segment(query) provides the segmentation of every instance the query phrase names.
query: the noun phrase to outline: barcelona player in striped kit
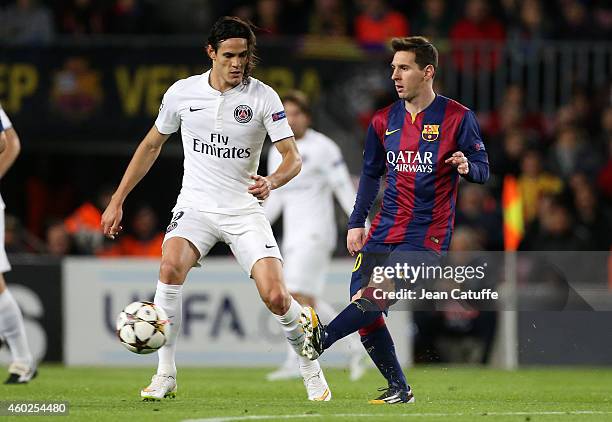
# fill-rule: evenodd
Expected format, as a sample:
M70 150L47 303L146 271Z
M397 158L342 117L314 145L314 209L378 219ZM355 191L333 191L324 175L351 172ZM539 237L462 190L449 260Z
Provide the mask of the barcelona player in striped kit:
M374 404L413 403L414 397L397 359L393 342L385 323L383 315L391 304L375 293L375 285L369 280L374 262L384 255L384 265L391 266L409 256L418 256L418 260L408 264L433 263L448 249L453 231L457 190L460 178L477 183L485 183L489 175L488 160L474 113L460 103L433 92L433 81L438 65L438 51L428 40L422 37L393 38L392 79L399 97L398 101L376 112L371 121L367 134L361 178L354 208L349 221L347 248L352 255L358 253L350 287L351 303L327 326L322 325L312 308L304 307L301 321L307 334L302 353L310 359L316 358L336 341L357 330L364 346L377 367L388 382L388 386L380 397L369 402ZM374 219L367 237L364 229L366 218L378 192L382 175L385 175L385 188L381 210ZM399 288L397 282L392 288Z

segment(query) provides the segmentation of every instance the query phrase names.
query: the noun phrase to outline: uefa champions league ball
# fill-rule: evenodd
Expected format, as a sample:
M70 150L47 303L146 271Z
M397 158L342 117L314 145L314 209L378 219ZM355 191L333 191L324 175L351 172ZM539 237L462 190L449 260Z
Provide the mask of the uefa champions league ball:
M160 307L151 302L143 301L137 301L126 306L117 318L116 327L117 336L124 347L133 352L139 354L148 354L157 350L165 344L167 335L169 328L169 322L166 312Z

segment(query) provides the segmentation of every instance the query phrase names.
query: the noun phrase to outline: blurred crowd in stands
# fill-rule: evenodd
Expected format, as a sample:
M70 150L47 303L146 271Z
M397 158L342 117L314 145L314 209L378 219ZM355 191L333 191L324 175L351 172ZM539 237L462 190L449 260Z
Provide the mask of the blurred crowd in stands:
M609 40L612 35L612 3L605 1L553 0L501 0L494 2L479 0L452 1L438 0L354 0L287 0L229 1L185 0L180 1L130 0L101 1L89 0L39 1L33 0L0 1L0 38L26 43L46 43L61 34L206 34L213 19L223 14L233 14L249 19L261 28L261 36L321 35L351 37L364 46L382 45L391 36L423 34L439 40ZM577 85L569 102L551 114L526 110L526 94L519 85L508 85L501 105L493 112L478 114L491 165L492 180L485 186L462 183L457 204L456 231L452 249L503 250L501 191L504 176L516 176L522 199L525 233L519 250L611 250L612 240L612 80L609 75L607 88L594 93ZM100 215L112 192L104 186L95 198L80 205L61 200L56 202L72 205L70 212L51 221L32 223L34 209L27 218L29 231L15 216L6 215L6 247L8 252L44 252L57 256L76 254L159 256L165 217L156 215L150 204L132 205L125 222L126 232L117 242L104 241L99 230ZM341 235L337 254L343 255Z
M612 245L612 107L609 103L599 104L579 89L571 101L552 116L525 112L524 94L518 86L509 86L503 104L495 113L478 113L490 161L492 178L485 186L462 182L459 192L455 224L458 234L450 248L457 250L503 250L501 191L504 177L509 175L516 176L522 200L525 233L519 250L610 250ZM30 230L26 230L8 211L6 222L6 247L8 252L46 252L53 255L78 254L159 256L165 221L158 217L150 204L129 204L125 221L126 233L116 242L104 241L99 230L100 216L112 193L112 187L102 187L92 200L79 205L74 202L74 194L50 200L36 208L42 212L29 211ZM48 221L50 202L65 205L56 210L57 220ZM72 211L60 219L62 209L65 213L70 203ZM344 254L341 239L338 248L339 256ZM343 238L344 226L339 231Z
M247 18L260 28L262 37L305 35L351 37L363 45L377 45L385 42L389 37L416 34L426 35L435 39L449 38L453 40L482 39L502 41L508 39L570 39L574 40L609 39L612 34L612 7L607 0L500 0L494 1L474 0L229 0L221 2L210 0L183 0L177 1L149 0L0 0L0 38L23 43L43 43L51 41L56 35L137 34L206 34L211 24L218 16L229 14Z

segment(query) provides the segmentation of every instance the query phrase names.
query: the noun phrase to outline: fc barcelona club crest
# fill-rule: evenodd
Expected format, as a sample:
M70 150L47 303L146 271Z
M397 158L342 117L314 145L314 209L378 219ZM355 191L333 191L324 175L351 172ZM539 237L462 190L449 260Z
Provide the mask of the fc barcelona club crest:
M440 125L431 125L427 124L423 126L422 135L423 140L427 141L428 142L433 142L437 140L439 135L439 129Z
M247 105L239 105L239 106L235 108L234 113L235 120L240 123L247 123L251 120L253 116L253 112L251 108Z

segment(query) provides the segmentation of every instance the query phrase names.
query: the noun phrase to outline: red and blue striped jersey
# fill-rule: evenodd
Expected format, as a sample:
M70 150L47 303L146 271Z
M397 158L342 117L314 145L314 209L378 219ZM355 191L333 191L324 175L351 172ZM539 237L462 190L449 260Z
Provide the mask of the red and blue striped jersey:
M457 151L462 151L469 161L469 174L462 176L470 182L485 183L489 175L488 158L481 137L478 123L473 112L452 99L438 95L428 107L414 116L407 112L402 99L375 113L368 128L362 172L355 205L349 223L349 228L363 227L378 190L381 177L386 173L384 194L381 209L374 219L368 237L368 242L381 243L405 243L439 252L448 250L453 229L459 175L456 168L443 162Z

